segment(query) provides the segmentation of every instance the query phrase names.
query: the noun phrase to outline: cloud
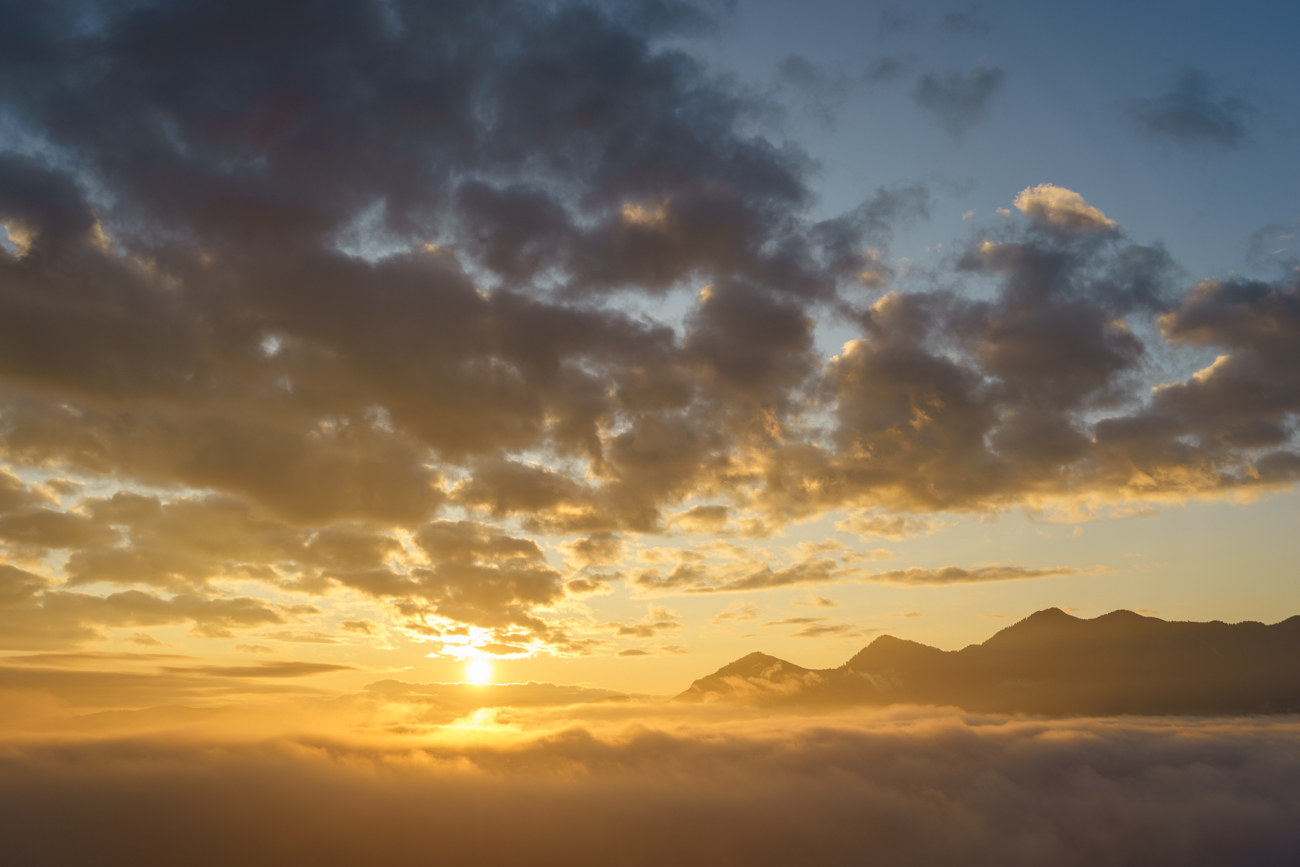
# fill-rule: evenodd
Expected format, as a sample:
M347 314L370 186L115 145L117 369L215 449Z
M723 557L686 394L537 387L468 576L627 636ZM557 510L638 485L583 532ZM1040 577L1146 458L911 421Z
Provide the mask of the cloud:
M792 600L792 604L797 606L810 607L830 608L837 607L839 603L834 600L825 597L817 596L813 596L809 601L797 600Z
M746 603L732 606L721 612L710 621L714 625L722 625L729 622L743 622L755 620L759 617L755 603Z
M863 80L870 84L886 84L897 80L907 73L914 65L914 59L907 57L899 57L886 55L871 62L863 72Z
M749 351L705 305L688 359L668 329L600 306L542 301L530 283L537 274L562 272L574 298L626 290L661 292L699 275L739 280L751 288L718 289L717 304L749 294L827 297L844 269L864 269L854 250L881 224L837 222L833 249L824 248L798 214L811 197L803 179L812 162L738 131L750 103L681 54L651 51L649 18L575 5L535 15L527 4L508 4L482 19L453 10L408 15L395 31L380 5L316 9L292 40L252 6L161 4L151 21L109 17L102 47L115 73L92 88L70 87L45 103L26 90L31 124L42 126L63 106L82 105L86 122L60 132L60 146L85 155L86 173L147 219L131 228L104 212L115 242L108 251L78 241L94 224L81 177L25 159L9 163L14 188L7 201L68 264L110 276L95 283L132 312L90 328L93 292L57 313L38 302L48 260L24 256L13 308L6 311L7 455L75 470L222 490L308 524L348 518L419 524L447 499L428 454L455 461L541 445L601 462L600 477L624 495L602 498L571 484L501 489L524 476L492 478L487 465L461 491L462 501L503 514L558 505L565 496L589 508L569 524L656 526L658 499L688 485L695 467L636 466L657 419L648 416L634 439L601 443L602 419L642 402L670 410L693 391L691 365L716 366L724 386L747 368L724 353ZM236 95L207 73L228 51L210 39L216 21L237 21L241 34L261 33L240 56L255 91ZM356 226L359 213L385 238L387 257L374 261L340 254L329 240ZM450 30L479 57L504 38L510 60L488 72L457 55L439 59L428 34ZM99 139L99 111L119 117L172 116L171 132L159 140L146 122L108 151ZM603 152L597 161L552 165L548 182L523 164L537 149L516 144L555 132L553 153ZM293 110L282 111L294 73L343 47L345 55ZM485 144L454 189L433 180L468 153L458 143L477 137ZM184 57L151 58L133 52L134 39L189 45ZM446 122L413 125L408 98L443 106ZM80 348L52 362L32 340L38 331ZM344 125L325 108L339 93L364 93ZM462 264L484 269L512 286L479 293ZM140 77L172 80L177 92L146 95L123 84ZM185 227L160 259L151 224ZM380 70L395 62L411 92L400 100ZM310 169L295 155L305 136L324 143ZM53 405L31 390L39 381L78 399ZM60 44L60 32L33 16L30 37ZM612 44L633 66L597 74ZM226 395L223 409L187 384L201 380ZM590 190L588 213L570 212L577 186ZM479 101L494 103L493 126L480 129ZM344 177L350 192L335 199L320 192ZM773 300L769 327L796 309ZM433 215L447 238L427 252ZM628 135L646 144L640 157L620 147ZM256 256L242 257L254 236L270 241ZM748 352L762 367L801 369ZM308 285L315 300L306 320L299 302ZM59 50L69 70L91 59ZM533 83L550 76L557 88L534 94ZM199 322L233 323L198 337ZM610 518L598 517L599 499L614 500ZM170 381L151 380L149 370L174 370ZM219 284L247 287L248 292L209 292ZM229 108L239 121L213 121Z
M563 544L560 549L580 567L609 565L617 561L623 550L623 543L620 537L611 533L600 533Z
M15 858L38 852L61 862L86 863L129 852L134 863L281 863L292 856L327 866L375 859L418 862L435 838L441 857L487 863L605 864L614 850L629 864L663 864L714 851L748 864L882 860L904 864L1187 863L1282 863L1300 844L1300 759L1294 725L1289 722L1082 720L1050 722L994 717L955 717L935 711L733 720L715 726L692 721L670 728L595 723L522 735L508 733L518 710L477 717L475 737L449 735L421 740L418 750L399 742L292 737L248 742L190 737L74 736L6 744L0 781L0 828ZM209 841L196 856L192 840ZM546 718L536 710L523 721Z
M617 657L636 657L662 655L677 656L690 654L687 649L679 645L672 645L661 644L654 646L624 649L618 652Z
M1074 575L1087 571L1067 567L1033 568L1014 566L989 566L970 569L952 566L936 569L929 569L917 567L874 573L864 580L882 583L916 586L937 586L1034 579Z
M1123 104L1123 112L1139 131L1156 140L1188 149L1232 149L1240 146L1246 141L1251 121L1257 110L1251 102L1239 96L1221 93L1221 88L1203 71L1194 67L1186 67L1180 71L1171 89L1157 97L1129 100Z
M675 620L679 615L675 611L651 605L647 617L631 624L611 624L615 629L615 634L619 637L631 637L643 639L655 638L660 632L675 632L683 629L683 625Z
M870 634L879 630L863 629L854 624L830 622L829 618L823 617L794 617L776 621L772 621L760 624L765 627L780 626L794 626L801 627L789 635L799 638L854 637Z
M74 496L82 493L85 487L85 483L78 480L56 477L47 480L44 484L44 486L62 496Z
M933 532L937 526L936 522L927 519L911 518L901 515L867 514L855 514L835 524L836 530L862 536L866 535L898 540Z
M589 578L577 578L567 581L564 586L567 593L576 596L596 595L612 592L612 586L602 578L596 577Z
M1277 271L1297 273L1296 269L1300 266L1300 259L1295 242L1297 231L1300 227L1300 219L1294 219L1264 226L1251 234L1249 256L1252 263Z
M173 666L161 666L163 672L178 674L202 674L220 677L243 678L295 678L348 670L354 670L353 666L334 664L290 661L268 662L253 666L214 666L210 665L185 667Z
M919 77L911 96L918 106L934 115L954 138L959 138L961 134L982 121L990 114L993 100L1005 85L1006 73L998 67L976 67L966 72L951 70L942 73L931 71Z
M1296 375L1296 338L1300 333L1300 286L1236 281L1202 283L1182 306L1163 315L1158 322L1167 339L1177 344L1222 349L1215 361L1184 381L1158 386L1147 409L1129 418L1108 420L1098 427L1109 445L1131 444L1136 449L1163 449L1163 432L1176 430L1196 444L1205 474L1198 481L1206 485L1230 486L1247 477L1259 484L1289 484L1300 471L1300 462L1291 446L1290 415L1300 409L1300 382ZM1251 466L1241 465L1238 455L1255 448L1266 453ZM1152 461L1169 467L1179 457L1166 451L1158 456L1147 451ZM1158 478L1155 468L1147 476Z
M828 126L833 125L837 114L845 102L852 94L855 83L844 73L826 69L799 54L789 54L777 64L776 78L779 86L794 92L801 98L805 114Z
M1113 220L1106 218L1100 210L1088 204L1081 195L1070 190L1050 184L1041 184L1019 192L1014 201L1014 206L1031 218L1035 225L1041 228L1067 233L1110 232L1118 228L1118 224Z
M847 564L852 564L893 559L898 555L887 549L879 548L871 551L861 552L851 551L847 551L841 554L841 560Z
M973 6L963 10L953 10L946 13L940 18L939 29L954 33L967 34L981 34L989 32L991 28L983 16L982 10L978 7Z
M696 506L684 512L669 517L669 525L677 527L688 533L717 533L725 527L731 510L725 506L714 505L712 506Z
M771 539L789 523L841 509L862 517L861 530L898 538L929 513L1120 506L1282 488L1297 479L1288 280L1192 289L1163 246L1136 242L1082 196L1058 187L1032 187L1017 200L1028 219L1002 221L935 266L939 280L901 285L887 246L896 228L927 219L932 197L923 185L882 186L839 215L816 210L814 157L755 131L767 103L664 38L703 26L700 8L673 3L349 3L296 5L293 28L270 6L209 0L95 7L59 0L3 13L0 87L21 137L45 143L33 154L0 149L0 215L9 236L0 263L0 462L0 632L14 648L72 648L163 626L185 626L195 638L251 640L246 634L328 635L341 617L447 654L615 653L607 635L572 610L622 579L637 594L733 592L851 580L861 574L825 557L707 549L654 563L636 561L644 535L695 533ZM956 135L986 117L1006 75L994 67L921 74L913 97ZM795 57L784 66L789 87L836 85L838 75ZM819 322L850 330L844 349L828 360L818 345ZM1151 392L1151 358L1168 358L1175 382ZM883 81L911 63L900 55L871 75ZM894 9L891 29L917 20Z
M184 593L166 597L133 589L111 593L105 596L51 589L43 578L10 566L0 566L0 647L7 649L31 649L62 648L105 638L100 628L126 628L190 623L194 634L205 637L233 637L235 630L283 624L300 618L302 612L290 606L277 605L250 597L210 597Z
M842 569L829 559L809 558L788 566L774 569L765 564L754 570L747 564L733 564L726 566L707 564L680 564L666 575L655 569L645 570L635 575L631 582L634 587L644 592L704 593L741 592L807 584L828 583L856 573L855 570Z
M764 626L804 625L824 621L828 618L820 617L798 617L796 618L788 618L778 621L773 621L760 624Z
M0 667L0 692L37 692L50 697L62 708L121 709L193 703L207 705L221 701L305 694L328 697L333 694L303 682L315 676L353 670L353 666L290 660L243 666L206 664L177 654L136 654L130 659L43 654L7 658ZM113 662L131 664L131 668L114 670L103 666Z
M338 640L328 634L317 632L301 630L285 630L274 632L258 633L259 637L270 638L291 643L312 644L339 644Z

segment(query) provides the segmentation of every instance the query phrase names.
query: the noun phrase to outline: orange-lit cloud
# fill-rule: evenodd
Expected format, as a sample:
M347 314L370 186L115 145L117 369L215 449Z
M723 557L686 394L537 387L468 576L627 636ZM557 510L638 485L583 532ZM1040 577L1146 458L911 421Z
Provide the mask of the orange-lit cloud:
M920 184L881 186L838 215L813 217L815 162L795 146L777 148L751 130L757 97L655 40L700 19L671 3L652 16L502 3L470 16L456 3L417 13L383 4L338 4L313 10L302 33L289 33L265 9L162 2L148 16L108 7L93 51L47 3L13 26L27 52L0 59L0 94L35 151L0 150L0 217L9 238L0 256L0 581L0 642L11 648L72 647L179 626L193 638L368 647L422 641L432 653L501 655L617 653L586 607L605 595L749 592L859 580L885 550L787 555L760 547L803 521L848 510L841 532L903 540L941 527L937 514L1118 507L1286 489L1300 476L1292 419L1299 408L1297 286L1229 279L1190 286L1164 246L1135 240L1079 192L1043 182L1006 195L1027 218L978 228L922 282L888 266L894 229L929 217L932 194ZM999 68L921 74L914 98L957 134L984 118L1005 80ZM703 556L640 562L661 536ZM830 358L818 342L832 318L851 338ZM817 88L831 80L793 60L786 74ZM1155 355L1178 373L1151 380ZM960 563L948 575L994 575ZM1029 566L1001 577L1043 577ZM737 549L705 548L725 535Z
M1051 184L1041 184L1022 190L1014 199L1014 206L1027 215L1038 226L1064 232L1108 232L1118 229L1118 223L1108 218L1097 208L1088 204L1079 193Z

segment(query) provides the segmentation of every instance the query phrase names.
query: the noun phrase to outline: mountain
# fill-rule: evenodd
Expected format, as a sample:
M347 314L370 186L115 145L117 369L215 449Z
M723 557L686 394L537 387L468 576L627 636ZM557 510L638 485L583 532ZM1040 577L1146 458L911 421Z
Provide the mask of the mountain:
M1210 715L1300 712L1300 615L1275 624L1171 622L1121 609L1093 619L1079 619L1055 608L1039 611L979 644L950 652L890 636L879 637L837 669L806 669L761 653L750 654L693 683L677 701L731 700L752 703L808 706L909 703L959 706L969 711L1055 715L1176 714Z
M744 701L758 701L775 700L803 694L820 685L824 673L803 668L763 653L755 652L727 665L710 675L695 681L687 691L676 697L680 700L705 700L712 697Z

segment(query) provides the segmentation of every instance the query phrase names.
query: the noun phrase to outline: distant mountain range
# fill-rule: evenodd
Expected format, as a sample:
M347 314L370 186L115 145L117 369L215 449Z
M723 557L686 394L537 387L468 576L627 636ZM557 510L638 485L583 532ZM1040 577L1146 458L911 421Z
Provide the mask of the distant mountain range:
M950 652L890 636L881 636L838 668L813 671L762 653L752 653L693 683L676 701L732 700L749 703L814 706L910 703L957 706L970 711L1054 715L1171 714L1213 715L1300 712L1300 615L1278 623L1171 622L1121 609L1093 619L1079 619L1055 608L1039 611L979 644Z

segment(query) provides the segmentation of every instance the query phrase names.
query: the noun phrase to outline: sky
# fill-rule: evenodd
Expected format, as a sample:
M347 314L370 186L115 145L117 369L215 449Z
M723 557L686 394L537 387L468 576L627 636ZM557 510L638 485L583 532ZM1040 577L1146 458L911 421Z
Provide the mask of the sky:
M1120 607L1173 620L1280 621L1300 611L1297 414L1300 410L1300 175L1295 170L1298 11L1278 3L1139 4L747 2L96 2L0 3L0 650L14 667L153 680L137 703L204 705L354 691L374 682L537 681L661 697L756 649L811 667L837 666L882 633L957 650L1043 607L1094 617Z
M1294 707L1288 682L1300 596L1300 174L1296 170L1299 6L1276 3L786 2L750 0L0 0L0 849L6 863L248 864L467 861L484 864L1295 864L1300 853L1300 732L1296 716L1037 716L983 711L1048 706L988 700L967 706L815 704L817 695L934 696L906 678L972 670L1007 696L1057 696L1066 708L1167 707L1206 690L1194 660L1151 674L1185 646L1172 638L1105 684L1141 636L1236 636L1210 679L1233 687L1204 707ZM1025 653L1074 629L1102 649L1062 672L1059 652ZM955 651L1015 626L986 649L946 656L895 639ZM1240 623L1194 629L1153 620ZM1048 670L1044 683L997 673Z

